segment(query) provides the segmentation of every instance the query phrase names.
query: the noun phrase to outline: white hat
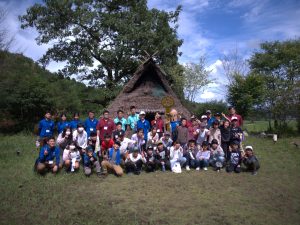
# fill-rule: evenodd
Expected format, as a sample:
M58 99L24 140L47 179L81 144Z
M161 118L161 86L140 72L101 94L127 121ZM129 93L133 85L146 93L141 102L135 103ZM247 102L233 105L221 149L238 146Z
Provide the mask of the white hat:
M246 145L245 150L250 149L253 151L253 147L251 146L247 146Z
M239 119L235 116L234 115L231 119L231 121L236 120L237 120Z
M201 118L202 119L207 119L207 116L206 115L202 115Z
M138 114L140 115L144 115L147 114L143 111L142 111Z

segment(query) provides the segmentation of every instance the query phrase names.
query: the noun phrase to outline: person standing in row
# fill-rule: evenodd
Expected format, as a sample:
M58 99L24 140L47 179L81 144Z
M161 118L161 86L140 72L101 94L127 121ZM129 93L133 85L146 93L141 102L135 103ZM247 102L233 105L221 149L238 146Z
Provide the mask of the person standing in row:
M90 133L92 132L96 132L96 128L98 121L98 120L94 118L95 116L95 115L94 111L89 111L88 113L88 117L85 121L84 126L87 133L87 137L89 138L90 137Z
M99 135L100 143L104 140L105 133L106 134L112 137L112 134L115 129L115 125L112 119L109 118L109 111L107 110L106 109L103 113L103 118L101 118L98 122L97 127L96 125L97 133L98 137Z

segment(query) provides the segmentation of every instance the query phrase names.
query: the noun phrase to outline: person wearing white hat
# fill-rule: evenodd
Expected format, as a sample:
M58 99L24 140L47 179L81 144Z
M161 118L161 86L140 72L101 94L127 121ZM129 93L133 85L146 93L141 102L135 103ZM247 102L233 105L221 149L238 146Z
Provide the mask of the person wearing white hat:
M139 114L139 120L137 122L137 130L139 129L143 129L144 133L145 144L146 142L147 144L147 139L148 135L147 135L150 129L150 125L149 121L145 119L145 117L146 113L143 111L142 110Z
M253 176L254 175L257 175L257 171L260 167L259 161L258 160L256 156L254 155L253 148L252 146L246 146L245 149L245 154L243 158L243 163L246 167L247 171L251 172Z

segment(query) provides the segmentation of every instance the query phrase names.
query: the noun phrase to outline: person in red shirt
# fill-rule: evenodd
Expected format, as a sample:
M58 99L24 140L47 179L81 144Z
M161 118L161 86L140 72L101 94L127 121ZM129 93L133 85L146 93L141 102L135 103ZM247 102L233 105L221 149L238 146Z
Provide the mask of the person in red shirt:
M108 134L111 138L112 134L112 133L115 129L115 124L113 120L109 118L109 111L107 110L106 109L103 113L103 118L101 118L98 122L96 127L97 131L97 135L98 135L101 142L105 139L104 138L105 134Z
M112 148L114 144L114 142L110 135L109 134L105 134L104 139L101 143L101 154L102 156L107 155L107 153L108 149Z
M161 117L161 114L157 111L155 115L155 119L151 121L151 127L155 126L157 129L157 133L159 134L160 138L164 132L164 123Z
M226 119L230 121L231 121L232 117L236 117L237 119L237 125L238 127L242 127L243 123L243 121L242 116L237 114L235 108L232 106L231 105L228 109L229 111L229 115L227 115L225 116L222 112L222 116Z

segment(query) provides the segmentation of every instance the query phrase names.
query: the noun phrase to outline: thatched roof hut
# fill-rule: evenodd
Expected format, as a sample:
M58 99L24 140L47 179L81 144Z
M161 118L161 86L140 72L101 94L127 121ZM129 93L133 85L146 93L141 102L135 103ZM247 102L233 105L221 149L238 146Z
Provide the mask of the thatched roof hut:
M166 78L166 74L162 70L154 61L151 57L149 59L139 66L137 70L134 74L131 80L126 84L121 92L115 99L108 107L110 114L115 116L117 111L120 109L125 112L129 112L130 106L136 106L137 112L144 111L148 114L152 114L157 111L158 111L164 114L165 110L161 103L162 98L166 96L171 96L174 100L174 106L171 108L174 108L185 117L189 117L191 114L182 104L179 99L171 88Z

